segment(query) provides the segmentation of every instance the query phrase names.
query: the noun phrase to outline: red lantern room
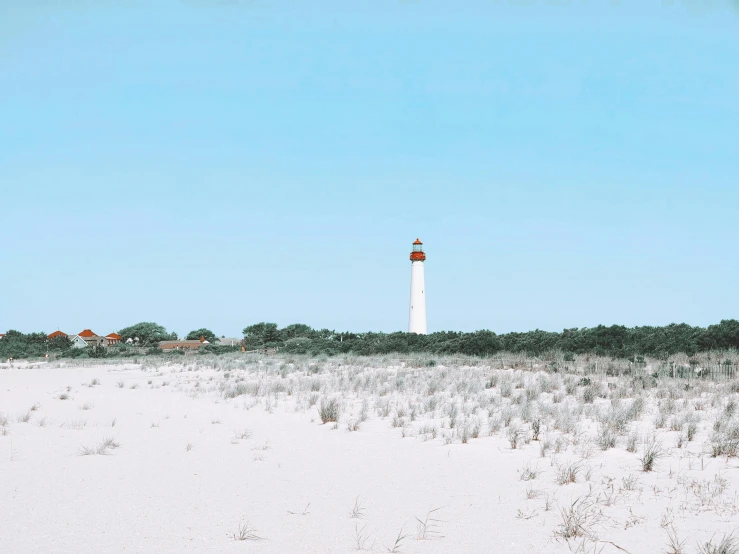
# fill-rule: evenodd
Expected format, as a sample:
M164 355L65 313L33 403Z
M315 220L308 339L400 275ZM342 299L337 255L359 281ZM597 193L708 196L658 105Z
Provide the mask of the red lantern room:
M413 244L413 249L410 255L410 260L413 262L417 261L421 261L421 262L425 261L426 257L425 253L423 252L422 243L419 239L415 239L417 240Z

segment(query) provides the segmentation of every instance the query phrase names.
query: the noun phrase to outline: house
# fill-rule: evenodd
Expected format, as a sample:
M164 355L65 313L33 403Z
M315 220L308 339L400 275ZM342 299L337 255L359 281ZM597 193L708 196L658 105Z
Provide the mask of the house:
M209 344L207 341L195 340L171 340L169 341L161 341L159 344L159 348L166 351L171 350L196 350L205 344Z
M0 339L4 338L6 335L4 334L0 334Z
M83 341L84 340L88 346L95 347L95 346L106 347L108 346L108 342L106 338L96 335L89 337L83 337Z
M86 348L89 346L88 345L84 338L83 338L79 335L76 335L72 336L68 336L72 344L72 348Z
M216 345L221 346L240 346L243 339L237 338L230 338L222 337L216 340Z
M76 336L81 338L86 344L86 346L108 346L108 340L104 337L98 335L89 329L85 329Z
M98 346L107 347L118 343L122 341L122 337L118 334L112 333L103 337L98 335L88 328L75 335L69 335L59 330L52 333L47 336L49 341L57 337L67 337L72 343L72 348L82 348Z

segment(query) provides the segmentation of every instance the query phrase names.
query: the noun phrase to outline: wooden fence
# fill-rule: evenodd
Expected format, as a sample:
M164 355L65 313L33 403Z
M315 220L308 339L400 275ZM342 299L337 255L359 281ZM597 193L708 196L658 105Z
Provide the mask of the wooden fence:
M657 378L702 379L720 380L733 379L739 376L739 372L736 364L728 362L709 364L677 364L673 362L632 362L625 360L581 362L567 361L521 360L491 359L484 362L497 369L523 369L531 371L545 371L557 373L571 373L585 375L614 376L627 376L650 375Z

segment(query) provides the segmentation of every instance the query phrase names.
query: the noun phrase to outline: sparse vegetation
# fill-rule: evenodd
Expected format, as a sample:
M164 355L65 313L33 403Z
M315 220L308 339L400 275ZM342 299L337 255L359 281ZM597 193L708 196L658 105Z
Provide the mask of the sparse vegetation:
M520 480L525 481L533 480L537 478L539 471L538 467L530 461L521 469L520 474Z
M213 399L215 417L193 412L195 431L230 438L230 429L218 429L216 424L245 421L241 415L288 413L350 432L363 431L359 436L322 435L331 442L375 440L378 429L393 429L388 438L453 445L443 450L451 467L482 449L493 454L496 478L519 480L512 508L512 519L539 524L580 554L609 550L602 529L654 526L661 538L667 530L669 545L657 544L657 549L670 554L689 554L670 525L683 523L668 508L656 522L637 510L648 496L651 503L679 502L680 513L701 517L704 512L732 518L738 511L732 466L737 447L739 407L735 380L671 377L661 367L625 370L620 361L574 354L569 362L532 360L524 356L509 359L436 356L432 366L426 356L334 357L279 355L212 355L185 356L176 362L147 358L141 373L127 373L117 386L122 389L136 383L152 382L141 395L157 394L157 382L169 383L168 395L180 392L196 400ZM403 527L397 534L377 528L358 497L350 511L345 533L353 528L353 548L398 552L409 548ZM73 407L59 403L0 418L0 435L7 433L22 446L6 450L22 461L25 450L13 427L28 415L38 427L48 426L46 415L51 408L66 412ZM265 440L249 442L248 464L253 458L256 472L280 466L289 448L280 435L271 454ZM176 421L187 414L165 414L160 408L147 412L148 419L126 414L125 433L135 425L157 427L161 420L169 433L150 432L160 440L177 430ZM414 519L417 540L441 539L442 523L436 509ZM110 405L96 396L111 389L74 391L82 408L105 414ZM79 450L81 456L111 454L114 446L94 443ZM230 442L252 439L252 431L236 423ZM100 425L115 427L116 419L92 417L86 436ZM182 461L199 464L214 446L205 438L200 455ZM84 429L87 420L61 420L60 428ZM700 547L719 548L732 543L718 535ZM544 515L558 509L558 522ZM185 453L193 450L193 442L185 442ZM116 364L108 359L94 363ZM498 463L507 458L516 464ZM373 416L372 425L362 424ZM201 426L209 421L217 427Z
M583 465L579 462L573 462L571 463L564 463L557 466L555 472L557 485L565 485L577 482L577 479L580 474Z
M698 544L698 554L739 554L739 541L731 534L722 536L721 538L713 537L707 542Z
M408 538L408 534L404 533L404 527L401 527L394 541L390 546L386 546L386 551L391 554L398 554L403 551L401 549L404 541Z
M355 523L353 535L354 545L356 550L359 551L368 550L372 548L371 544L368 548L368 543L371 537L367 529L368 524L360 525L359 523Z
M417 529L416 538L419 540L428 540L441 538L441 525L443 522L438 516L438 512L444 508L439 506L438 508L430 509L423 518L415 517L417 524Z
M674 527L670 527L667 532L668 534L668 540L667 549L665 554L686 554L686 549L687 539L680 540Z
M242 428L234 430L234 439L239 440L246 440L252 437L254 433L250 429L246 428Z
M574 500L571 504L560 507L560 513L561 523L555 534L564 539L572 539L580 537L590 537L594 536L594 527L602 520L602 515L595 500L589 496L585 496Z
M263 540L263 538L256 534L256 530L247 520L240 523L237 530L233 535L233 539L236 541L256 541Z
M350 511L350 516L349 514L350 519L361 519L365 517L366 509L360 501L360 497L357 497Z
M116 442L113 438L106 438L96 446L92 447L88 446L82 446L79 451L79 456L98 455L108 455L113 450L120 447L120 444Z
M338 422L340 415L340 404L337 398L328 398L330 399L323 398L319 407L319 415L323 424L331 422Z
M644 440L642 455L640 458L643 472L650 472L654 469L654 465L657 459L662 455L662 451L660 443L654 437Z

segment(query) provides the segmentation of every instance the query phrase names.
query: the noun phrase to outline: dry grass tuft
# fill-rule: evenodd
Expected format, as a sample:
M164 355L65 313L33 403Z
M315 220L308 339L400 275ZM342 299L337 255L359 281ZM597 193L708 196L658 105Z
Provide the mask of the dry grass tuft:
M120 447L120 444L116 442L113 438L106 438L98 445L94 447L82 446L79 451L79 456L96 455L106 455L110 454L110 451Z
M581 462L571 462L573 463L563 464L557 466L555 476L557 484L562 485L576 483L579 475L582 469L582 465Z
M236 533L233 534L233 540L238 541L255 541L264 540L263 538L256 534L256 529L250 525L248 520L239 524L239 526Z
M601 520L602 514L597 507L597 503L589 495L577 499L568 506L564 507L560 507L560 514L562 521L560 525L555 532L556 536L567 540L580 537L594 537L594 528Z
M349 514L350 519L361 519L365 517L366 507L360 502L360 498L357 497L353 506L350 511L350 516Z
M392 554L397 554L401 552L403 542L407 539L409 535L404 533L404 525L399 531L397 535L393 544L389 546L386 546L386 551Z
M668 540L667 549L665 554L686 554L685 546L687 542L687 539L679 540L676 530L672 527L667 531L668 535Z
M643 472L650 472L654 469L654 465L656 461L662 454L661 444L654 438L645 440L642 455L639 459L641 463Z
M714 536L707 542L702 544L698 544L697 549L698 554L739 554L739 541L733 537L733 533L728 535L724 535L718 542L714 542L715 538Z
M428 540L442 538L440 527L443 521L435 517L437 512L443 509L443 507L432 509L429 510L423 519L415 517L417 524L417 529L416 538L419 540Z
M250 429L246 428L241 428L243 429L238 429L234 430L234 439L237 440L245 440L250 438L253 436L253 432Z

